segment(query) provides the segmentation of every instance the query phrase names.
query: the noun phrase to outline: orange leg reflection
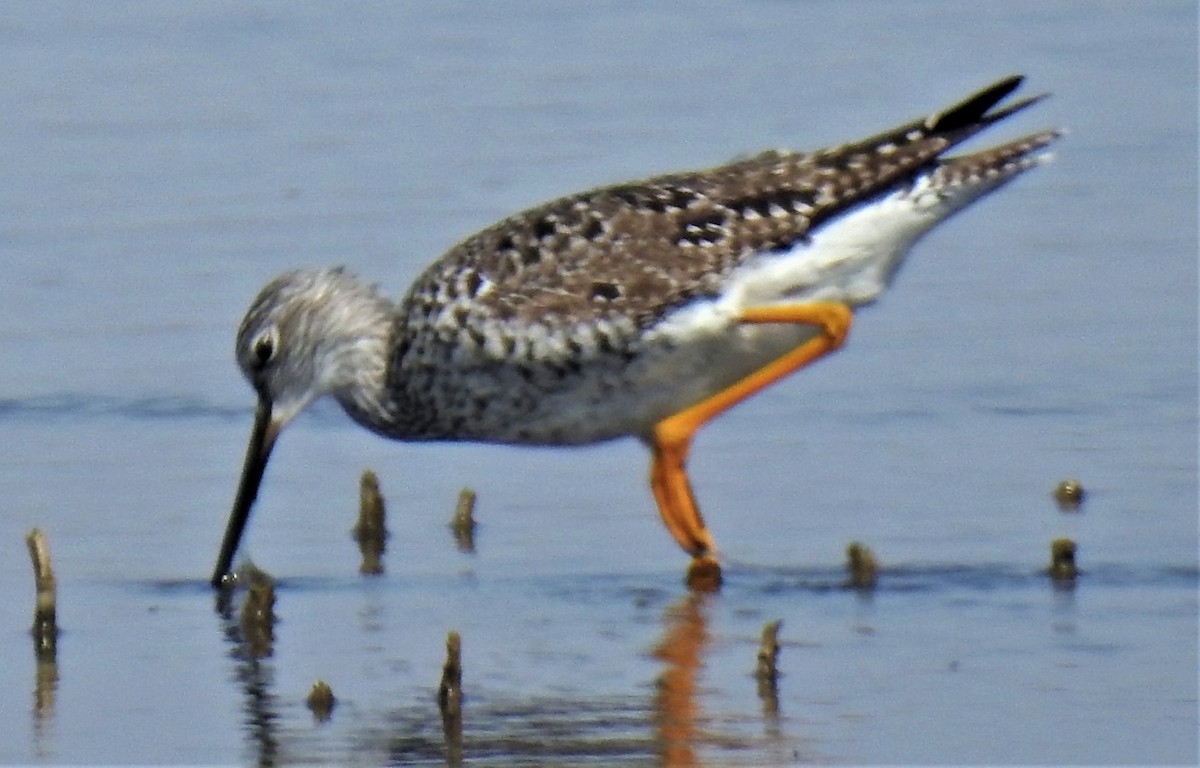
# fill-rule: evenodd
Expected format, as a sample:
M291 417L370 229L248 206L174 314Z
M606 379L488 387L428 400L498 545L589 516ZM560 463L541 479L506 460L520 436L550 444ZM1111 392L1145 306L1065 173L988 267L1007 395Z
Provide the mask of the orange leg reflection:
M680 601L668 607L664 614L666 632L654 651L654 656L665 663L665 668L658 680L654 703L660 753L663 765L674 768L696 765L695 747L697 735L696 677L702 662L702 655L709 638L705 613L706 594L690 593Z

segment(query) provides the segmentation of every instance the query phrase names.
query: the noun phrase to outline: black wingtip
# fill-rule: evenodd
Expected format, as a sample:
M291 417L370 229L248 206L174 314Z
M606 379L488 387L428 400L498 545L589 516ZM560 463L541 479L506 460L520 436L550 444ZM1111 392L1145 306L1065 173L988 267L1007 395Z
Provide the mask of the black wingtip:
M959 103L932 115L925 122L925 128L928 133L949 133L993 122L1031 104L1045 96L1043 95L1024 100L990 115L988 113L993 107L1019 87L1025 78L1021 75L1013 75L1000 80Z

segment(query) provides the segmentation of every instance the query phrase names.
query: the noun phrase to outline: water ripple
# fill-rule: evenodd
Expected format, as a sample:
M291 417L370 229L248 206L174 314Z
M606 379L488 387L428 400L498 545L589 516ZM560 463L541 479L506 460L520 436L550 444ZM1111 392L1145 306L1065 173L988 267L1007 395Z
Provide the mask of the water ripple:
M0 421L25 422L44 422L50 420L67 419L71 420L113 418L143 420L213 418L224 420L242 419L251 408L245 405L216 404L200 398L175 395L151 395L127 398L101 395L73 393L52 394L13 398L0 398Z
M1048 577L1044 569L990 563L899 566L880 568L876 592L919 592L954 590L985 592L1036 587L1047 583ZM1169 565L1136 568L1119 564L1099 563L1079 569L1078 583L1093 588L1179 588L1193 590L1200 586L1200 570L1194 565ZM735 565L726 571L741 577L747 589L766 593L852 591L844 568L784 568Z

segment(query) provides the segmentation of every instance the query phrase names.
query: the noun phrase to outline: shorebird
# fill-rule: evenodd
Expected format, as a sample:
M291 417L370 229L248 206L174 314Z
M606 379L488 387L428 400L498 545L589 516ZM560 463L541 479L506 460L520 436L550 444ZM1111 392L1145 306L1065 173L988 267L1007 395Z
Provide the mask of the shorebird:
M691 560L687 581L694 589L717 588L721 577L715 546L695 502L684 467L692 437L703 424L776 381L842 347L855 310L880 298L915 241L935 225L1050 157L1043 149L1061 134L1045 130L971 154L947 156L949 149L1043 98L1045 94L1000 105L1022 82L1012 75L941 111L865 139L809 153L769 151L706 170L670 174L571 195L511 216L460 242L426 269L397 303L341 268L290 271L269 282L255 298L236 335L237 362L259 399L239 485L211 582L220 586L227 576L279 431L315 398L331 394L355 422L385 437L402 440L458 440L531 445L577 445L633 436L650 448L650 486L664 524Z

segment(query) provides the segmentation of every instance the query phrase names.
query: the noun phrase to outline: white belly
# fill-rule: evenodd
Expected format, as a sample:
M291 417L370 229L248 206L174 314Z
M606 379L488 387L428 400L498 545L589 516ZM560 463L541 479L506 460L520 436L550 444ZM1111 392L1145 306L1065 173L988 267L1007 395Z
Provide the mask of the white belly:
M832 301L855 308L875 301L888 286L914 241L948 213L940 199L918 185L912 190L900 191L854 210L818 229L811 238L784 252L764 254L732 272L725 290L715 299L694 302L668 316L647 336L648 354L631 372L630 385L641 393L622 405L630 431L645 436L657 421L726 388L813 337L819 331L810 325L741 323L738 319L747 308Z

